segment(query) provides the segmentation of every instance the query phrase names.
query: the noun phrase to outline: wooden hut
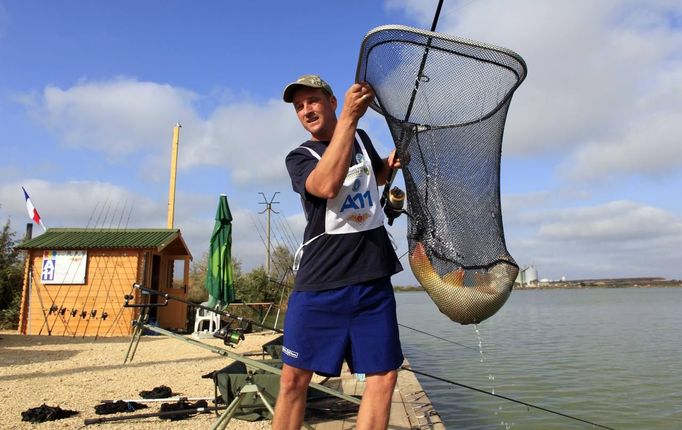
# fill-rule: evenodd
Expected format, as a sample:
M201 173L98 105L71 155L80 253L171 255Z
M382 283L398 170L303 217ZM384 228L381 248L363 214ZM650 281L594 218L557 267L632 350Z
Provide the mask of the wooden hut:
M131 286L135 283L179 297L186 298L191 255L178 229L107 229L51 228L38 237L19 244L17 248L27 251L19 326L18 331L23 334L74 336L119 336L132 334L132 320L137 317L139 309L123 307L125 295L133 295L135 303L157 299L148 295L142 296ZM166 307L152 308L151 321L163 328L182 331L187 329L187 305L171 300Z

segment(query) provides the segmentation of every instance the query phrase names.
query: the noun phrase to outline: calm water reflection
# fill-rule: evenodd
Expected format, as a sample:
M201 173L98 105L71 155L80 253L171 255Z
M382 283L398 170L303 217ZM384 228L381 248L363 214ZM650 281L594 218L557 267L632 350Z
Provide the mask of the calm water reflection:
M463 326L452 322L440 313L425 293L397 293L399 322L467 346L456 345L403 328L401 334L404 352L415 369L458 382L618 429L682 429L682 288L653 289L611 289L514 291L506 305L493 317L478 326L483 350L483 359L478 350L479 339L473 326ZM419 379L449 429L491 429L496 428L539 429L584 429L592 426L424 377Z

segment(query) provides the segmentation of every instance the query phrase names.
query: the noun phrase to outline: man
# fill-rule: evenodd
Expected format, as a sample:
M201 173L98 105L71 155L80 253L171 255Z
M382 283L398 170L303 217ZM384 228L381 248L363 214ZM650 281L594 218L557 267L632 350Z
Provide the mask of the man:
M284 330L283 365L280 388L273 424L275 430L297 430L302 426L308 385L314 372L322 375L337 376L345 359L353 373L366 374L366 383L355 429L380 429L388 426L391 399L397 378L397 368L404 362L399 340L395 305L390 276L402 270L384 226L378 186L385 184L391 169L401 167L394 151L386 160L379 157L365 132L356 127L375 96L367 83L353 84L347 92L340 115L336 116L337 100L328 84L317 75L305 75L286 87L283 96L285 102L292 103L299 121L310 134L310 140L288 153L286 163L294 190L300 194L307 220L304 241L295 258L296 282L289 300Z

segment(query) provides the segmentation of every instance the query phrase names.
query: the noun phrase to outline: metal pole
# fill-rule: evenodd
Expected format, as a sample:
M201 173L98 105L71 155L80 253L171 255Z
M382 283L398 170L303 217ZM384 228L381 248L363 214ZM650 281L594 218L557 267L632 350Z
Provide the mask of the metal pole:
M266 232L267 240L266 271L266 273L269 277L270 273L270 263L271 259L270 255L271 251L271 239L270 235L271 221L271 207L272 206L268 205L267 216L267 228Z
M19 333L24 334L31 334L31 302L32 278L31 280L32 272L32 263L33 259L30 251L26 251L26 256L24 273L26 285L26 288L22 292L20 320L18 330ZM28 240L32 239L33 223L26 223L26 231L24 240Z

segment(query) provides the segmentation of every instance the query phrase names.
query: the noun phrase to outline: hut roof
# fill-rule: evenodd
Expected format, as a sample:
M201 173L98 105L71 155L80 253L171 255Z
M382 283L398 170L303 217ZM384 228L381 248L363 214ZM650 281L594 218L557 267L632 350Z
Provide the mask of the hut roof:
M98 229L76 228L49 228L46 232L37 237L18 244L15 248L26 250L39 249L60 250L83 249L154 249L160 251L172 244L175 251L185 251L173 253L177 255L191 255L183 241L179 229Z

